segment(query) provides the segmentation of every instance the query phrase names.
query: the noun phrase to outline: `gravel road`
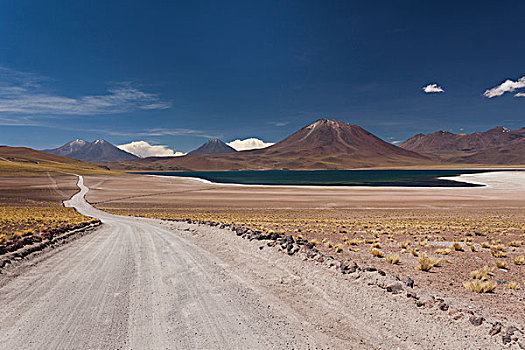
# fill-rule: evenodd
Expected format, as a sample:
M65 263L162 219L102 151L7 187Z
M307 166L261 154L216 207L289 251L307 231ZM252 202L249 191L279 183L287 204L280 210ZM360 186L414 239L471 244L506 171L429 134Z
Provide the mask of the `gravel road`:
M435 319L429 312L425 314L401 298L388 295L382 290L367 285L364 277L358 282L344 279L334 271L283 254L271 248L261 249L261 243L246 241L222 230L179 224L167 224L154 220L111 215L92 207L83 199L88 190L79 176L80 192L65 204L75 207L80 213L101 219L104 225L96 232L82 237L23 271L0 286L0 349L332 349L431 349L496 348L492 342L446 320Z

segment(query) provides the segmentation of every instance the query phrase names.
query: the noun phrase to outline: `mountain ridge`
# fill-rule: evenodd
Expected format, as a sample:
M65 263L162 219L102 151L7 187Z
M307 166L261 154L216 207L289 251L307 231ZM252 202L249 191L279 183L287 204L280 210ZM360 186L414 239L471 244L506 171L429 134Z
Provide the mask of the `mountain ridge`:
M191 154L181 157L165 159L146 159L134 160L111 165L119 169L168 170L290 170L312 170L364 168L382 166L386 167L403 166L415 166L425 164L435 164L438 160L399 147L384 141L359 126L341 122L333 119L320 119L315 122L306 126L279 142L266 148L221 154Z
M139 158L139 157L120 149L106 140L100 139L90 142L80 139L76 139L65 144L57 148L44 150L42 151L52 154L79 160L86 162L101 162L99 163L125 161Z

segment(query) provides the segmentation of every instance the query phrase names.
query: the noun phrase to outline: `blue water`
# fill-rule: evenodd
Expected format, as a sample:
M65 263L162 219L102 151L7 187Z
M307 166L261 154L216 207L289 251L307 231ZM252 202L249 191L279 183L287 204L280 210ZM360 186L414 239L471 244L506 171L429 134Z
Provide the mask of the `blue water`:
M202 178L215 183L228 183L262 185L312 185L335 186L398 186L421 187L474 187L480 185L437 179L441 177L446 177L486 172L486 170L343 170L289 171L271 170L267 171L194 171L172 172L141 172L141 174Z

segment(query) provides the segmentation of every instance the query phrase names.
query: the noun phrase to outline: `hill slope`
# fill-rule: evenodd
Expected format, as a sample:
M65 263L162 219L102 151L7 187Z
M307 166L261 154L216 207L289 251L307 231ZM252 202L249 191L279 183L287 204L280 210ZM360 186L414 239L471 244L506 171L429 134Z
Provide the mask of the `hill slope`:
M137 159L138 157L132 154L122 150L105 140L97 140L93 142L89 142L77 139L55 149L44 150L44 152L84 161L87 162L108 162L123 161Z
M48 171L52 171L82 174L110 174L111 172L107 170L88 163L35 150L23 147L16 147L0 146L0 176L32 176L45 174Z
M218 139L212 139L207 142L198 148L188 153L188 155L201 154L213 154L234 153L238 151L228 145L222 141Z
M121 169L164 170L240 170L291 169L300 170L345 169L375 167L406 166L426 164L433 164L436 160L411 151L402 149L380 139L358 126L340 122L335 120L321 119L305 127L278 143L267 148L255 150L243 151L228 154L190 155L182 157L163 159L158 158L138 160L109 165Z

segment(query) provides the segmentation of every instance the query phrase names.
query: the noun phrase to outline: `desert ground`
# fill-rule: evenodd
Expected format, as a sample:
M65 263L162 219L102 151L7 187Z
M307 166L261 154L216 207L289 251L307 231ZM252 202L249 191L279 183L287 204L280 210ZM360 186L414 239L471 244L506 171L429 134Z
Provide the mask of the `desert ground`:
M87 196L88 201L98 207L113 213L169 219L194 219L240 225L256 230L298 236L316 242L319 249L342 260L347 259L382 269L403 279L411 277L419 288L475 305L503 318L509 317L525 325L524 313L515 313L516 308L525 311L525 267L520 260L525 254L525 172L502 173L496 172L462 176L466 181L486 183L487 187L440 188L253 186L214 184L192 179L151 176L86 176L86 182L91 190ZM471 280L471 272L482 269L486 266L492 271L491 279L498 285L493 293L476 293L466 289L464 283ZM442 261L427 273L417 269L419 257L423 254ZM399 256L399 263L387 263L388 256ZM375 248L385 255L379 258L372 255Z
M478 174L467 180L486 183L489 187L447 188L293 187L219 185L183 178L130 175L87 175L78 182L82 191L66 203L82 220L100 219L103 224L98 230L35 257L16 261L0 271L0 303L5 313L0 317L1 341L10 348L40 349L45 344L54 348L178 348L397 349L523 349L525 277L524 273L525 191L522 173ZM28 179L0 178L3 208L18 202L18 207L41 206L47 195L53 205L75 193L76 176L47 176ZM278 234L278 241L251 239L235 233L242 227L263 234ZM472 282L486 283L496 288L488 293L476 293L463 285ZM293 255L281 242L291 236L296 243L308 239ZM417 269L430 259L429 271ZM54 225L55 220L41 224Z

